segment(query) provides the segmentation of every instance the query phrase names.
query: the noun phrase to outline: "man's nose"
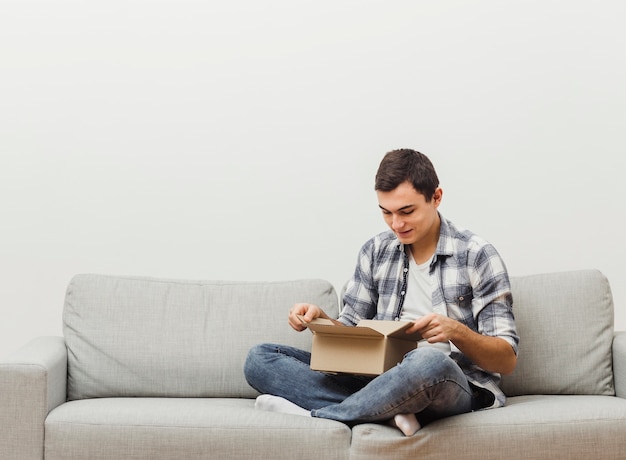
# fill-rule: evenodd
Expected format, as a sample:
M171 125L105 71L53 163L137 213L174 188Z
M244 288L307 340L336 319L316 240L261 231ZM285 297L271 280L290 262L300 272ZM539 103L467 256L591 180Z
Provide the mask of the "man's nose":
M394 217L393 215L392 227L393 229L397 229L401 228L404 224L404 220L399 216L395 215Z

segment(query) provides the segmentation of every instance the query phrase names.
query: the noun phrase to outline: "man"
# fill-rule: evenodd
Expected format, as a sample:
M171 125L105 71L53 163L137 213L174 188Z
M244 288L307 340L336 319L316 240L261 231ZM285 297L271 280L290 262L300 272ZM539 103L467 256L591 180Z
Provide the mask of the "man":
M409 437L431 420L479 409L503 406L506 398L498 386L501 374L510 374L515 368L519 340L514 321L509 280L505 265L492 245L470 232L457 227L438 213L443 193L433 165L425 155L410 149L393 150L385 155L376 174L375 187L379 207L390 230L373 237L361 249L355 271L344 296L344 307L336 323L354 327L361 319L408 320L413 322L407 333L418 331L425 339L396 366L377 377L326 374L309 369L310 354L292 347L269 344L259 345L250 350L244 369L249 384L262 394L256 401L257 408L331 419L349 423L378 422L389 421ZM288 320L291 327L299 332L307 328L297 316L308 322L316 318L332 319L317 305L297 304L290 310Z

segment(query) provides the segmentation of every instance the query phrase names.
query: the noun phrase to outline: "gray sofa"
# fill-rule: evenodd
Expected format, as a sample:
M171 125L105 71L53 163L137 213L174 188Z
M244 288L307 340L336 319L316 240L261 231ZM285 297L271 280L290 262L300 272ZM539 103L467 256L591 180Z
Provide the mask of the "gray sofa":
M255 343L270 341L310 348L310 332L296 333L286 325L287 310L296 302L314 302L329 312L338 314L338 298L331 284L321 280L251 283L186 281L92 275L77 275L68 286L63 315L64 337L41 337L0 362L0 458L5 459L263 459L451 459L626 458L626 343L626 333L614 333L612 297L607 279L598 271L590 270L517 277L512 277L514 305L521 341L518 366L514 374L503 379L502 386L509 397L506 407L455 416L432 423L412 437L404 437L398 430L382 424L360 424L351 428L339 422L254 410L255 393L246 383L241 369L248 349Z

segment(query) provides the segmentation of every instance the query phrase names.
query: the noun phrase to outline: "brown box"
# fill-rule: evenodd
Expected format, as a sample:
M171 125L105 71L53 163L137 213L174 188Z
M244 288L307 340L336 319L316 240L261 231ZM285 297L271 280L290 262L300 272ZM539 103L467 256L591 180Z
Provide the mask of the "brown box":
M345 373L369 375L378 375L393 367L400 362L405 354L417 347L417 342L423 338L419 333L406 334L405 330L413 323L406 321L361 320L356 327L340 326L329 320L321 319L316 319L308 323L304 323L313 332L311 369L328 372Z

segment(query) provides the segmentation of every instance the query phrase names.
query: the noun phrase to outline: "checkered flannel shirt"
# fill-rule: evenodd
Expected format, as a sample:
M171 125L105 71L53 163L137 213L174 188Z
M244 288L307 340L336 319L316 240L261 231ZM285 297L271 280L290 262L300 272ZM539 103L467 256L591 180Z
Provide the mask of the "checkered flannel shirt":
M504 263L495 248L486 241L469 231L457 227L441 216L440 236L430 269L430 275L433 282L432 306L444 308L449 317L459 321L474 331L489 336L495 336L506 340L517 354L519 341L512 311L512 298L508 274ZM406 292L409 262L407 251L392 231L387 231L372 238L362 246L354 274L347 286L343 300L344 305L338 320L347 325L355 325L362 319L399 320ZM499 387L500 375L483 370L468 359L451 343L451 357L461 368L473 385L487 390L495 396L490 407L498 407L504 405L506 397Z

